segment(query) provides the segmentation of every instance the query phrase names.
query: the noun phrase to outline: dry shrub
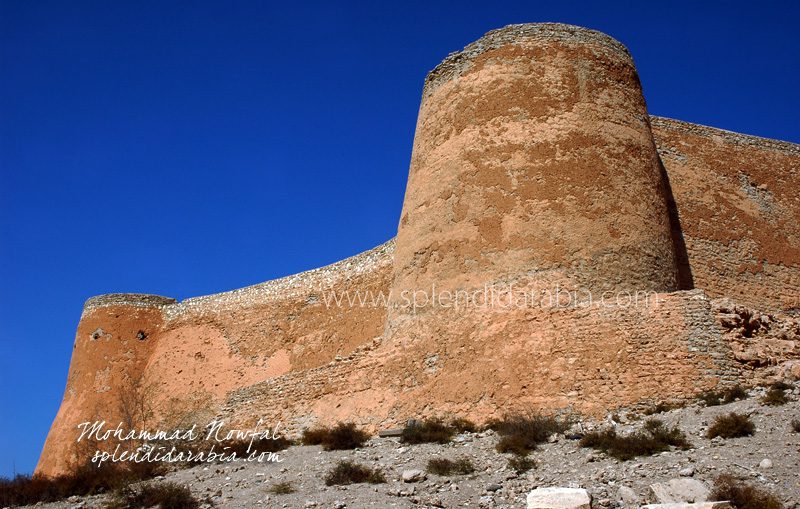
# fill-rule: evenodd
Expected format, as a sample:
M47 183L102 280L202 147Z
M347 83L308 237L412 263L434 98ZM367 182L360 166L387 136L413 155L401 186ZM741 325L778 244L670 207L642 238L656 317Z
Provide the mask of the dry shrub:
M748 395L745 389L739 385L734 386L721 391L707 391L699 395L698 398L704 402L705 406L717 406L723 404L728 404L738 400L742 400L747 399Z
M322 445L323 449L327 451L336 450L348 450L363 447L369 438L369 434L360 429L353 423L340 423L331 428L320 427L304 430L302 437L302 443L305 445Z
M89 463L77 468L72 473L52 478L43 476L25 476L19 475L13 479L0 479L0 507L35 504L39 502L52 502L72 496L86 496L118 490L132 483L148 479L165 473L165 467L160 464L144 462L131 464L105 463L99 467Z
M767 392L763 399L761 400L762 404L770 406L781 406L785 404L789 401L785 393L785 390L780 388L772 387Z
M155 507L162 509L199 509L199 502L192 494L188 487L171 482L154 484L143 484L136 486L129 486L120 490L105 504L104 509L147 509Z
M537 445L546 442L551 435L564 432L569 427L569 423L552 417L535 414L507 416L501 420L494 420L489 422L486 427L498 433L501 437L496 447L497 452L510 453L523 456L536 449Z
M738 509L783 509L783 505L779 499L770 493L745 482L743 479L727 474L723 474L716 479L710 495L709 500L714 501L729 501L732 505Z
M455 428L444 423L441 419L434 418L424 420L420 423L405 427L402 432L401 441L406 444L437 443L442 444L450 442L457 432Z
M612 457L622 461L626 461L638 456L648 456L667 451L672 447L677 447L681 449L686 449L690 446L684 434L677 427L667 428L664 423L656 419L651 419L645 422L643 430L624 436L618 435L616 431L611 429L587 433L581 440L580 445L600 450Z
M712 424L709 428L706 435L708 439L712 439L719 436L724 439L741 437L753 435L755 431L755 424L750 420L749 416L733 412L729 414L717 416Z
M443 458L435 458L428 461L426 469L430 473L443 476L458 475L466 475L475 472L475 469L471 461L467 458L460 458L455 461Z
M344 485L360 483L369 483L374 484L385 483L386 479L384 475L380 470L374 469L349 461L341 461L325 476L325 483L327 486L340 485Z
M670 403L663 402L659 402L659 403L652 407L644 410L642 413L646 416L648 416L663 413L671 410L675 407Z
M454 428L457 433L473 433L477 431L477 427L474 422L464 418L454 418L449 423L450 427Z
M272 494L281 495L290 494L295 492L296 490L291 482L279 482L269 487L267 491Z
M509 468L518 474L524 473L536 467L536 463L533 459L526 456L513 455L513 456L509 458L508 463Z
M724 391L723 402L727 404L739 400L744 400L748 398L748 395L745 389L738 384Z

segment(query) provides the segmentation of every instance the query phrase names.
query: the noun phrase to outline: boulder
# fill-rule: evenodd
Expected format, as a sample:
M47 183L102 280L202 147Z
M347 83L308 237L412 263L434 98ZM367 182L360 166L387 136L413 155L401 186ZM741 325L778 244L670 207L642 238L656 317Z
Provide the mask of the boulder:
M661 504L706 502L711 491L706 484L698 480L689 478L670 479L667 483L653 483L650 487L654 500Z
M402 471L402 480L407 483L410 483L423 481L426 479L426 475L423 470L415 469L410 469Z
M640 500L638 496L634 490L629 487L625 486L620 486L617 492L617 500L621 508L622 509L638 509L640 505Z
M548 488L538 488L531 491L527 496L527 509L590 509L591 505L591 498L586 489L550 487Z

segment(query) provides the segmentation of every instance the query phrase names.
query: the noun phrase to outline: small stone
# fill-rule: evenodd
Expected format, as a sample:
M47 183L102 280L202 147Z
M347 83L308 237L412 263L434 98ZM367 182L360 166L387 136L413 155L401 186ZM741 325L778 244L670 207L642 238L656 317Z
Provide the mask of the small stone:
M764 469L769 469L773 467L773 463L770 459L766 458L759 463L759 468Z
M410 483L423 481L426 479L426 475L423 470L415 469L411 469L407 470L404 470L401 475L404 482Z
M493 492L499 491L503 487L499 484L494 483L490 484L486 487L486 491Z
M337 500L333 502L333 505L334 509L345 509L347 506L348 505L344 502L339 500Z
M696 470L692 467L688 467L680 470L679 471L679 475L683 477L690 477L694 476Z
M620 486L617 492L617 499L622 509L637 509L640 504L640 500L638 496L634 490L629 487L625 486Z

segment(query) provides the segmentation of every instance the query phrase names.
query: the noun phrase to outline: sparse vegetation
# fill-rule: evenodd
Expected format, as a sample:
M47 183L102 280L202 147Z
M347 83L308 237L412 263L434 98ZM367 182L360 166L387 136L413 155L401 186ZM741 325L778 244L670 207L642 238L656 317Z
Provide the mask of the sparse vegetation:
M457 431L453 426L445 424L441 419L432 418L422 421L421 423L410 426L406 426L403 430L401 441L408 444L433 443L438 443L442 444L450 442Z
M477 431L477 426L471 421L467 419L463 418L455 418L450 421L450 426L455 429L457 433L473 433Z
M475 472L475 469L471 461L467 458L460 458L454 461L444 458L435 458L428 461L426 469L429 473L443 476L458 475L466 475Z
M508 463L509 468L518 474L524 473L536 467L536 463L533 459L526 456L513 455L513 456L509 458Z
M669 403L664 402L660 402L654 406L644 410L642 413L646 416L649 416L666 412L671 410L676 407Z
M199 507L199 502L192 494L188 487L170 482L153 484L149 483L133 486L129 486L115 492L112 498L104 505L105 509L147 509L155 507L162 509L195 509Z
M303 432L302 441L303 445L322 445L323 449L327 451L336 450L348 450L363 447L369 438L369 434L360 429L353 423L340 423L331 428L323 427L308 429Z
M761 401L764 405L773 406L781 406L785 404L789 401L785 393L785 389L778 387L773 386L773 387L769 389L764 397Z
M498 433L501 437L496 447L497 451L503 453L512 453L520 456L524 456L536 449L537 445L546 442L548 438L554 434L566 431L569 427L569 423L550 416L531 414L504 417L504 419L491 421L487 424L487 428L491 429Z
M737 385L722 391L707 391L701 394L697 397L707 406L717 406L723 404L728 404L738 400L742 400L747 399L748 395L745 389L739 385Z
M70 496L85 496L109 492L120 489L131 483L152 478L164 472L163 465L144 462L125 466L118 463L105 463L100 468L90 463L78 468L71 474L52 478L41 476L27 476L19 475L12 479L0 479L0 507L35 504L39 502L51 502L61 500Z
M710 439L717 437L725 438L726 439L753 435L755 431L755 424L750 420L749 416L733 412L729 414L718 416L709 428L706 435Z
M668 428L662 421L655 419L649 419L645 424L642 430L626 436L618 435L616 431L611 429L587 433L581 440L580 445L600 450L612 457L622 461L626 461L638 456L648 456L668 450L672 447L684 449L688 448L689 444L683 432L676 427Z
M791 429L796 433L800 433L800 419L793 419L790 424L791 425Z
M374 469L349 461L341 461L325 476L325 483L327 486L340 485L344 485L360 483L369 483L374 484L385 483L386 479L384 475L380 470Z
M279 495L284 495L294 493L296 490L291 482L278 482L269 487L267 491L272 494Z
M723 402L727 404L739 400L744 400L748 398L747 391L741 386L738 384L724 391L724 395Z
M770 493L754 486L748 483L743 479L727 474L722 474L715 481L709 500L714 501L730 501L733 506L738 509L783 509L783 505L779 499Z

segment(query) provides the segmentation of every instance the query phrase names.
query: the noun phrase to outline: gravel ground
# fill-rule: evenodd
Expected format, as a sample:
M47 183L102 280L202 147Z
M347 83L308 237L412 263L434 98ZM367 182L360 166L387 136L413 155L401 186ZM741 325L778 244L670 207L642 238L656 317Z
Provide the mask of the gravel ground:
M239 508L268 508L457 507L525 508L525 496L532 488L552 486L586 488L593 497L593 507L622 507L617 497L621 486L631 487L643 503L650 498L648 485L679 477L691 477L711 484L717 475L727 472L751 478L750 482L772 491L782 499L788 509L800 508L800 434L792 432L789 422L800 417L800 387L787 392L793 400L782 407L763 406L759 401L765 389L751 389L749 399L715 407L704 407L698 404L653 416L684 431L692 445L689 450L664 452L655 456L620 462L590 449L581 448L577 441L558 435L531 454L538 466L519 476L507 467L508 456L495 451L497 436L492 432L458 435L452 443L444 445L428 444L405 446L394 438L372 438L362 450L323 452L319 446L294 446L281 453L282 463L254 464L217 464L176 471L164 479L187 485L204 503L202 507ZM325 486L323 477L339 459L349 459L384 471L388 483L375 485L363 484L334 487ZM715 416L733 411L750 414L757 430L753 436L726 440L705 438L705 432ZM468 457L477 469L475 474L447 477L427 474L426 479L416 482L402 482L403 470L424 469L430 458L452 458ZM39 505L45 509L101 508L106 498L99 496ZM285 495L270 494L267 488L282 480L291 482L297 492ZM614 423L620 433L636 430L643 421L623 418L623 423ZM610 416L604 423L582 422L572 428L588 430L612 424ZM771 466L760 465L765 458L771 460Z

